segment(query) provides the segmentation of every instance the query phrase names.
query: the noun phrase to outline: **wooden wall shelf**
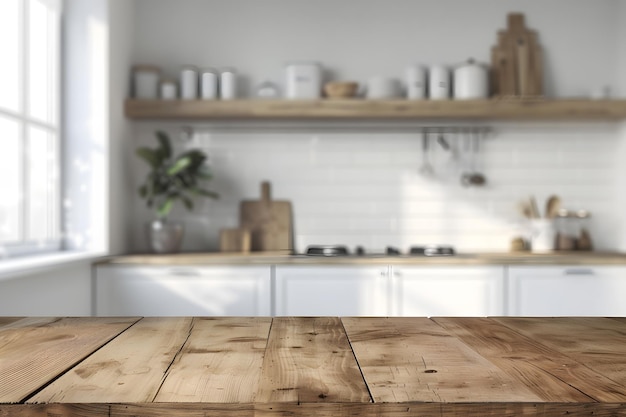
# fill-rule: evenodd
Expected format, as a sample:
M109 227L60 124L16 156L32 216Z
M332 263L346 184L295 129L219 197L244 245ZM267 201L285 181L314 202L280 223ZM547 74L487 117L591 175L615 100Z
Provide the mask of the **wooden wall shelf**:
M502 99L459 101L430 101L346 99L294 100L274 100L248 99L225 101L141 100L130 100L125 102L125 114L130 119L150 119L221 120L228 119L251 120L307 120L316 119L339 120L412 120L420 119L441 120L567 120L571 121L590 120L617 120L626 119L626 100L552 99L536 99L530 100Z

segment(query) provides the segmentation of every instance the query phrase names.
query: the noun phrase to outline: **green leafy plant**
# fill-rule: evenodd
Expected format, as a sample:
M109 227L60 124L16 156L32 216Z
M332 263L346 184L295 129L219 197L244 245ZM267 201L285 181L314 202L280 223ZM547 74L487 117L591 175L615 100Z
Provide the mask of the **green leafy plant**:
M155 134L159 144L157 148L139 147L135 153L151 167L145 181L138 189L139 195L145 199L149 208L156 208L156 213L159 219L166 219L177 200L181 201L188 210L193 210L194 205L193 198L198 196L212 198L219 198L218 194L202 187L203 182L210 180L212 176L206 164L207 156L203 151L196 149L190 150L174 157L169 136L164 132L158 130Z

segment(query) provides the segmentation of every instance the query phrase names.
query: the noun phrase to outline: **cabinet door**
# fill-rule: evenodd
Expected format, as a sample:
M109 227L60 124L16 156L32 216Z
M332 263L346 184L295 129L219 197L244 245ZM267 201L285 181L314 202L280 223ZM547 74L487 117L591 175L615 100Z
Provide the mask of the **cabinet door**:
M558 266L556 267L510 267L508 273L508 293L509 315L526 316L626 316L626 267L614 267Z
M399 267L393 266L391 278L393 316L483 316L502 315L504 311L504 266L497 266L421 267Z
M277 266L275 274L276 280L276 315L283 316L385 316L389 314L388 303L388 267L368 267L340 266L336 267L314 266L285 267Z
M104 265L96 268L96 315L101 316L137 315L142 316L255 316L271 314L271 266L251 267L204 267L182 266L156 266L152 267L138 266Z

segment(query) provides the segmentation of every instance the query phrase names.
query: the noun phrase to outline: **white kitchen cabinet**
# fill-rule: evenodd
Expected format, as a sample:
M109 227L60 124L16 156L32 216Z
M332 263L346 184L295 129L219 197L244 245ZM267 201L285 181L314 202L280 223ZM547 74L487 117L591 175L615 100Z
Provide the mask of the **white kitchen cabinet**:
M392 316L491 316L504 314L504 266L391 266L391 303L393 307Z
M95 282L95 312L97 316L264 316L271 315L271 266L223 266L218 267L194 266L150 266L104 265L96 267Z
M523 316L626 316L626 267L620 266L535 266L531 267L510 267L508 271L508 315Z
M275 273L275 300L276 306L275 313L279 316L384 316L389 315L388 266L300 266L296 267L286 266L276 266Z

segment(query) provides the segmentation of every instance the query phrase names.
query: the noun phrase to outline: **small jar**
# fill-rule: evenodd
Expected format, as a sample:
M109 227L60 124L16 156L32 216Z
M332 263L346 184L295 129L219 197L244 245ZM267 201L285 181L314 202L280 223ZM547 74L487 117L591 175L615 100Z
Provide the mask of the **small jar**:
M235 99L237 95L237 79L236 72L234 68L223 68L220 73L220 98L224 100L228 100Z
M132 70L133 74L133 83L134 89L133 97L137 99L157 99L158 95L158 90L161 68L150 65L135 65Z
M181 99L186 100L193 100L197 99L198 95L198 71L197 67L193 66L186 66L181 69L180 75L180 79Z
M578 221L578 226L579 232L577 250L592 250L593 246L591 236L589 230L589 226L591 214L585 210L580 210L576 212L576 216Z
M578 240L580 231L578 218L575 212L564 209L558 211L555 221L557 234L556 243L556 249L558 250L567 251L576 250L578 245Z
M163 79L160 83L160 98L164 100L175 100L177 97L177 85L175 81L171 79Z
M426 96L426 72L425 68L419 65L412 65L406 68L405 72L407 92L407 98L411 100L415 100L424 99Z
M429 98L432 100L448 100L450 97L450 72L447 67L435 65L430 67L429 72Z
M213 100L218 98L218 73L216 69L210 68L206 68L201 71L200 80L200 98L204 100Z

